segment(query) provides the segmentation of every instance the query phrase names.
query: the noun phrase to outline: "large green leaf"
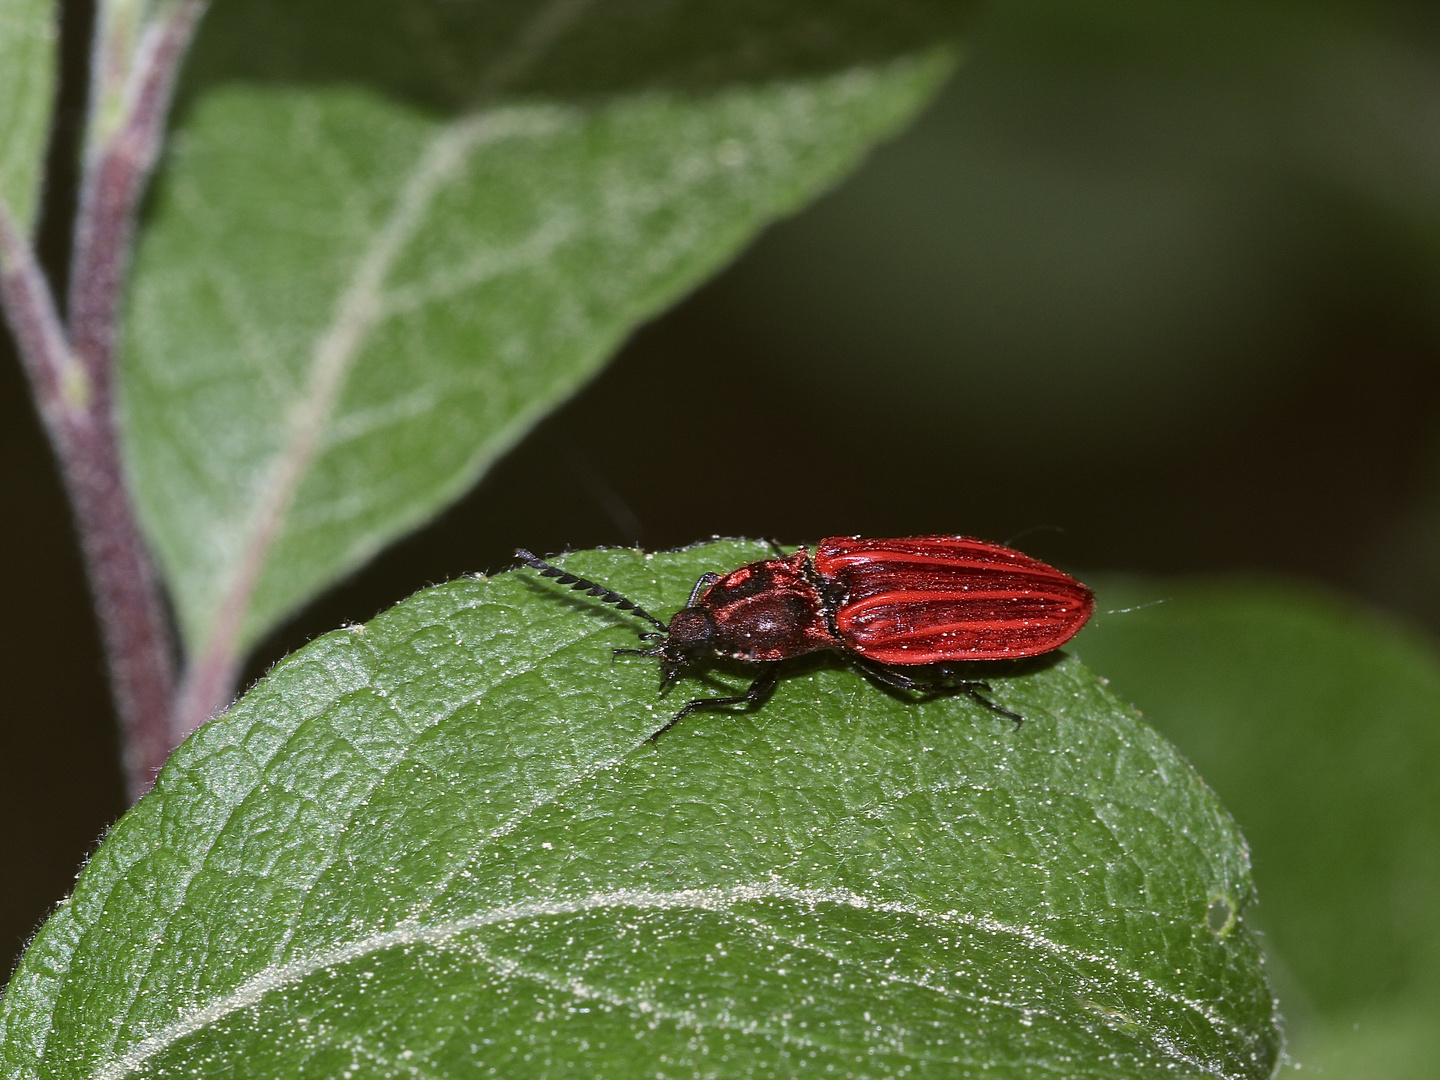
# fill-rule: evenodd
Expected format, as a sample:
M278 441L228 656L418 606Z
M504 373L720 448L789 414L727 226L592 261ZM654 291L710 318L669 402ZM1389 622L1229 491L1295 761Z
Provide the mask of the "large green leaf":
M576 389L636 326L715 270L768 222L804 203L925 102L950 66L945 41L966 5L909 2L732 4L627 2L276 4L219 3L184 98L178 140L137 263L123 381L127 450L144 520L173 592L187 643L197 650L219 626L240 622L245 642L461 493L545 411Z
M1096 619L1075 643L1076 651L1181 747L1234 811L1252 845L1263 903L1255 911L1278 965L1280 1004L1293 1023L1293 1055L1306 1067L1319 1067L1332 1080L1420 1080L1435 1077L1440 1035L1440 731L1440 659L1432 641L1327 592L1266 580L1152 581L1121 579L1101 584L1101 608L1121 608L1163 598L1162 605Z
M37 213L44 156L47 148L55 78L55 44L57 5L53 0L0 0L0 203L6 206L22 231L30 231Z
M183 744L146 797L118 824L25 957L0 1009L0 1066L7 1077L674 1077L705 1076L1270 1077L1280 1041L1246 908L1253 898L1245 845L1213 794L1172 749L1073 659L993 679L996 700L1028 717L1018 730L963 697L911 703L881 691L839 663L803 666L754 714L693 716L651 744L648 737L697 683L657 700L654 662L610 655L635 641L635 620L523 571L428 589L367 624L328 634L281 663L228 713ZM674 609L697 574L765 554L761 545L727 542L664 556L617 551L574 554L565 565L621 588L657 613Z

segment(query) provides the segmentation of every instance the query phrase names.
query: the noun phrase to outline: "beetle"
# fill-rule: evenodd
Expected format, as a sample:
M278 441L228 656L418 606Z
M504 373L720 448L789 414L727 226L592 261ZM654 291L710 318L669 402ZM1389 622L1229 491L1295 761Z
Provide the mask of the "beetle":
M888 539L831 537L787 555L776 545L776 557L748 563L725 574L707 573L698 579L684 608L664 623L627 598L517 548L516 557L544 576L643 618L658 628L641 639L662 639L654 649L616 649L616 654L659 658L663 690L691 667L713 657L767 665L743 694L692 700L650 737L652 741L692 712L741 705L756 709L771 695L780 677L780 662L824 650L838 650L874 680L897 689L960 693L1019 725L1024 718L990 701L986 682L973 679L949 681L951 663L1019 659L1051 652L1075 635L1094 611L1094 596L1086 586L1056 568L1008 547L962 536L938 535ZM940 680L918 678L904 669L936 665Z

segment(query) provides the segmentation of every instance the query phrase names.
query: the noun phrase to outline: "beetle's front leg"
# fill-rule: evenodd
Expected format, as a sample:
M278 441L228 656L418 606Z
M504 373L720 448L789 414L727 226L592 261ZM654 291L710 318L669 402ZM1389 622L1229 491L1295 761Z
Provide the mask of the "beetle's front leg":
M686 605L687 608L693 607L704 591L721 579L722 575L715 572L706 572L696 581Z
M740 695L693 700L680 709L666 724L652 734L647 741L653 742L691 712L717 709L733 705L745 704L748 712L761 706L773 692L778 682L780 674L778 666L771 666L755 679L745 693Z

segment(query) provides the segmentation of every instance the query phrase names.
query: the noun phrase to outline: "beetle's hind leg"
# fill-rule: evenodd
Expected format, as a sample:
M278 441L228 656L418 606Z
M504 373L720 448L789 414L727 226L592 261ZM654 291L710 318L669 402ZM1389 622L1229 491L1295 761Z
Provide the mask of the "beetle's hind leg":
M888 666L856 657L852 657L853 664L874 681L894 689L930 694L943 692L944 688L930 683L923 683Z
M992 690L989 683L979 680L962 680L953 682L917 679L886 665L856 657L854 661L862 671L874 680L888 687L922 694L926 700L943 695L962 694L991 712L1014 722L1017 731L1024 721L1024 717L997 704L986 695Z
M963 694L996 715L1013 721L1017 732L1026 718L999 705L986 696L991 689L988 683L982 682L968 682L955 685L953 690Z
M755 679L745 693L739 695L693 700L680 709L667 723L650 735L648 741L653 743L663 734L692 712L718 709L733 705L745 705L748 712L760 707L773 692L779 680L780 672L778 666L772 666Z

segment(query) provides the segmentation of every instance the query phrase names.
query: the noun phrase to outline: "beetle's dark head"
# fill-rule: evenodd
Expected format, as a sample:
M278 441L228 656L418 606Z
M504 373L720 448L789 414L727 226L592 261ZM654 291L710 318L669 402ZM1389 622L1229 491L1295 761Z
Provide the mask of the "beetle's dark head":
M661 662L662 687L667 686L678 678L686 669L702 659L714 653L715 624L709 613L698 607L687 607L673 616L665 631L663 642L655 648L647 650L618 649L615 655L634 655L658 658Z

